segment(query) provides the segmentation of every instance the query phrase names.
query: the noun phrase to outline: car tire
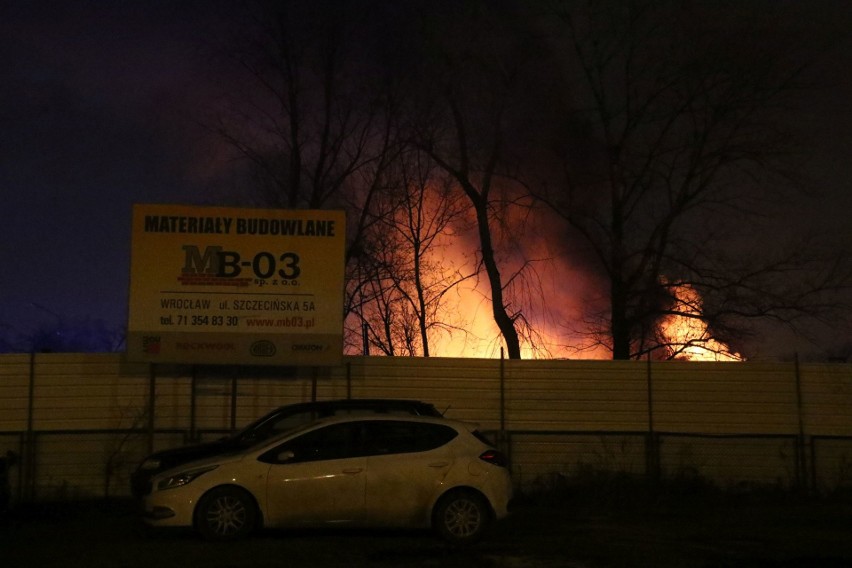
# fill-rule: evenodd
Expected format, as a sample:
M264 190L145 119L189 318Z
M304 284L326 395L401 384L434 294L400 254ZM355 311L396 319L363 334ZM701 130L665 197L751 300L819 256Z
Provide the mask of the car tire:
M257 524L258 510L253 497L246 491L237 487L220 487L210 491L202 497L196 509L194 521L196 530L207 540L223 541L244 538L254 530Z
M442 539L450 544L462 546L472 544L479 541L491 522L491 511L486 500L480 495L472 491L456 490L442 497L437 503L433 512L433 528Z

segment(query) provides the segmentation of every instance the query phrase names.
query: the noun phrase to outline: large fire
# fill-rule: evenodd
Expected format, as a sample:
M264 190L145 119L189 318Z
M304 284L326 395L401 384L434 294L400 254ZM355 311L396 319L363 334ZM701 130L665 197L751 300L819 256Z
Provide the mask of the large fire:
M743 361L744 357L733 351L725 344L711 337L706 323L700 318L702 301L698 292L688 284L672 288L677 302L673 309L677 314L667 316L660 322L659 331L661 342L666 344L668 358L695 361ZM439 356L489 358L500 357L501 342L498 330L491 317L491 311L486 291L480 290L480 286L459 289L452 306L448 304L447 309L457 314L461 321L467 322L464 332L459 331L434 337L433 352ZM566 346L566 337L556 329L540 330L537 346L526 341L522 347L523 358L539 358L546 356L561 358L610 359L612 354L605 347L599 346L578 351L576 346ZM573 341L582 341L577 336Z
M439 356L455 357L500 358L503 344L499 331L493 319L487 282L482 281L468 286L461 286L446 305L444 310L453 314L457 322L464 322L464 329L435 335L432 339L433 353ZM535 337L523 340L520 348L524 359L560 358L611 359L612 353L602 345L585 346L589 340L578 333L572 334L554 319L579 321L583 318L580 308L574 304L578 299L563 296L570 295L572 291L544 282L543 301L551 300L549 305L540 306L542 311L551 310L559 313L559 318L539 318L532 323L535 329Z
M551 224L545 221L510 220L498 236L502 253L499 261L509 313L515 316L521 340L522 358L560 358L611 359L612 351L604 344L607 339L589 333L589 326L600 326L607 316L603 308L589 319L589 306L605 306L606 298L601 298L601 282L590 275L588 269L565 260L572 255L563 249L550 249L555 240L545 235ZM489 284L478 269L477 260L470 252L477 249L478 242L469 219L467 224L449 225L431 236L420 260L424 287L429 291L454 282L448 293L433 294L427 309L439 323L427 330L430 356L446 357L497 358L502 356L503 340L493 318ZM702 361L740 361L744 358L713 337L702 317L702 300L697 290L687 284L676 285L662 279L661 284L667 287L674 298L671 314L659 322L656 332L657 344L666 348L654 348L654 354L665 358ZM424 186L418 206L426 219L434 218L444 202ZM387 320L368 318L367 329L376 336L385 331L384 340L389 336ZM408 353L421 356L424 351L417 333L408 332ZM404 248L388 246L384 249L405 256ZM386 297L381 299L388 306L393 304L394 298ZM522 230L528 238L516 239L517 232ZM400 284L394 281L387 284L386 291ZM408 289L403 296L412 297L414 293ZM391 227L405 226L404 220ZM404 258L403 262L411 264L411 259Z
M699 317L702 313L702 299L698 291L688 284L682 284L671 288L675 301L673 308L674 314L667 316L660 324L660 334L672 358L697 361L741 361L745 359L738 353L730 351L729 347L711 336L706 322Z
M612 353L607 347L589 339L579 324L584 318L585 303L597 292L597 284L582 268L555 260L557 255L548 248L548 238L537 238L525 243L523 250L516 248L510 258L502 257L501 272L506 280L512 282L514 292L522 298L507 294L507 300L512 303L509 311L522 313L528 329L522 329L523 323L519 321L522 357L526 359L559 358L611 359ZM450 315L453 328L437 331L430 338L433 355L449 357L501 358L502 337L492 315L489 285L485 277L468 279L453 290L453 294L446 296L441 312ZM476 270L471 258L459 253L458 242L446 241L439 249L442 260L435 265L446 264L465 273Z

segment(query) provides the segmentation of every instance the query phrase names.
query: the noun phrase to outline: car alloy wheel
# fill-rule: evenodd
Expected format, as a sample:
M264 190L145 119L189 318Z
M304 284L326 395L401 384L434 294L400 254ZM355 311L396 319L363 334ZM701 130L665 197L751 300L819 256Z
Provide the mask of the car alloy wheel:
M245 491L235 487L223 487L212 490L201 499L196 512L196 527L205 538L212 540L232 540L247 536L254 528L257 515L257 510L252 497Z
M436 530L443 539L451 543L460 545L473 543L480 539L488 524L490 519L489 509L483 498L477 494L466 491L457 491L447 495L440 500L435 510L434 523Z

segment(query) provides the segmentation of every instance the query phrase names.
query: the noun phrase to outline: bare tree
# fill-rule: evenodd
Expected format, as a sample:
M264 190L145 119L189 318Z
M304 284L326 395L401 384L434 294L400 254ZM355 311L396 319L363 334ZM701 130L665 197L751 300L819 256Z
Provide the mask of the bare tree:
M528 70L533 68L534 52L530 47L531 40L514 30L515 14L508 4L490 5L473 2L443 6L441 21L427 20L425 41L427 56L422 72L426 84L420 91L420 104L413 118L413 142L453 179L468 202L476 227L480 261L488 281L493 318L503 338L510 358L521 358L521 335L518 328L524 321L520 298L514 298L508 289L515 276L506 277L494 231L504 222L511 200L506 199L508 186L520 187L515 178L516 171L510 138L522 120Z
M402 249L408 257L406 278L395 278L395 287L406 306L405 311L411 313L416 320L417 332L423 356L430 356L430 331L439 329L452 332L457 326L448 310L444 309L446 294L474 274L463 275L460 268L451 264L450 256L442 253L450 246L458 246L458 242L452 242L447 233L464 231L466 209L461 198L445 177L434 175L431 162L420 152L409 152L401 162L404 190L394 215L385 219L384 224L387 230L398 237L403 244Z
M419 330L424 356L429 356L429 332L437 327L449 332L458 326L446 314L444 298L446 294L471 277L473 273L463 274L460 267L448 265L446 260L441 261L433 260L437 249L449 247L448 243L441 244L436 241L454 225L462 225L462 206L457 195L449 185L443 184L433 191L433 197L427 198L429 187L426 179L416 179L410 184L411 190L406 195L405 214L399 227L411 248L413 264L413 277L410 290L401 287L404 295L417 316Z
M105 498L111 498L112 483L123 484L128 483L129 466L133 465L136 458L129 455L129 448L135 441L144 437L143 427L147 423L150 412L149 406L140 407L130 404L118 408L118 427L115 436L106 441L104 449L104 481L103 492Z
M382 158L382 152L387 150L387 125L381 98L385 92L375 88L382 80L381 73L369 64L367 48L359 44L364 14L355 6L346 3L331 11L322 3L296 1L276 3L253 2L241 13L245 22L242 32L226 50L228 58L235 63L237 91L226 93L212 122L214 130L245 159L265 205L294 208L315 208L341 205L341 197L364 168Z
M377 196L376 210L381 212L364 241L370 247L358 260L359 271L369 276L359 278L362 287L359 293L362 301L358 311L365 326L362 330L365 340L387 355L417 355L430 356L430 337L435 333L453 333L462 329L463 325L445 305L445 295L474 274L463 274L460 267L454 265L447 248L459 246L451 235L467 229L466 209L461 196L444 176L437 175L433 165L423 153L413 150L400 154L393 169L397 176L398 186Z
M583 4L568 1L554 3L556 45L563 46L563 67L571 98L558 139L563 165L563 181L540 194L567 223L572 238L584 242L610 296L593 318L591 332L606 338L615 359L633 358L661 346L657 329L661 319L675 314L711 323L709 339L731 337L735 316L792 318L792 312L812 309L818 292L843 284L838 271L814 287L804 282L794 291L789 276L806 272L800 254L774 258L767 254L747 264L736 261L733 233L747 234L772 201L788 199L781 189L792 185L783 175L792 158L790 140L780 127L790 96L796 92L802 67L787 57L792 48L766 32L766 13L757 18L747 6L714 7L711 17L703 3L631 1ZM705 296L701 306L678 301L676 291L685 285Z
M236 62L242 90L228 93L213 122L215 132L237 150L252 178L256 197L263 205L291 208L344 208L347 212L346 297L344 318L355 312L363 319L362 309L382 287L369 280L377 275L375 264L364 255L377 244L366 241L375 231L373 226L390 211L382 208L381 196L396 183L390 170L402 148L397 138L398 92L390 68L382 64L381 35L361 3L345 2L330 6L326 3L299 0L288 2L248 2L242 35L226 50L230 60ZM349 351L358 343L362 334L350 328L345 341Z

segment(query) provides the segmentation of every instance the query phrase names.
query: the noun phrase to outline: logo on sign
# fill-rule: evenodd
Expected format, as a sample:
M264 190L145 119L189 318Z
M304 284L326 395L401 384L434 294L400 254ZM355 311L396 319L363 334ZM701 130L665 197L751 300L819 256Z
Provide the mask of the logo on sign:
M271 357L275 355L277 351L276 347L271 341L265 340L261 340L253 343L250 348L251 355L257 357Z

